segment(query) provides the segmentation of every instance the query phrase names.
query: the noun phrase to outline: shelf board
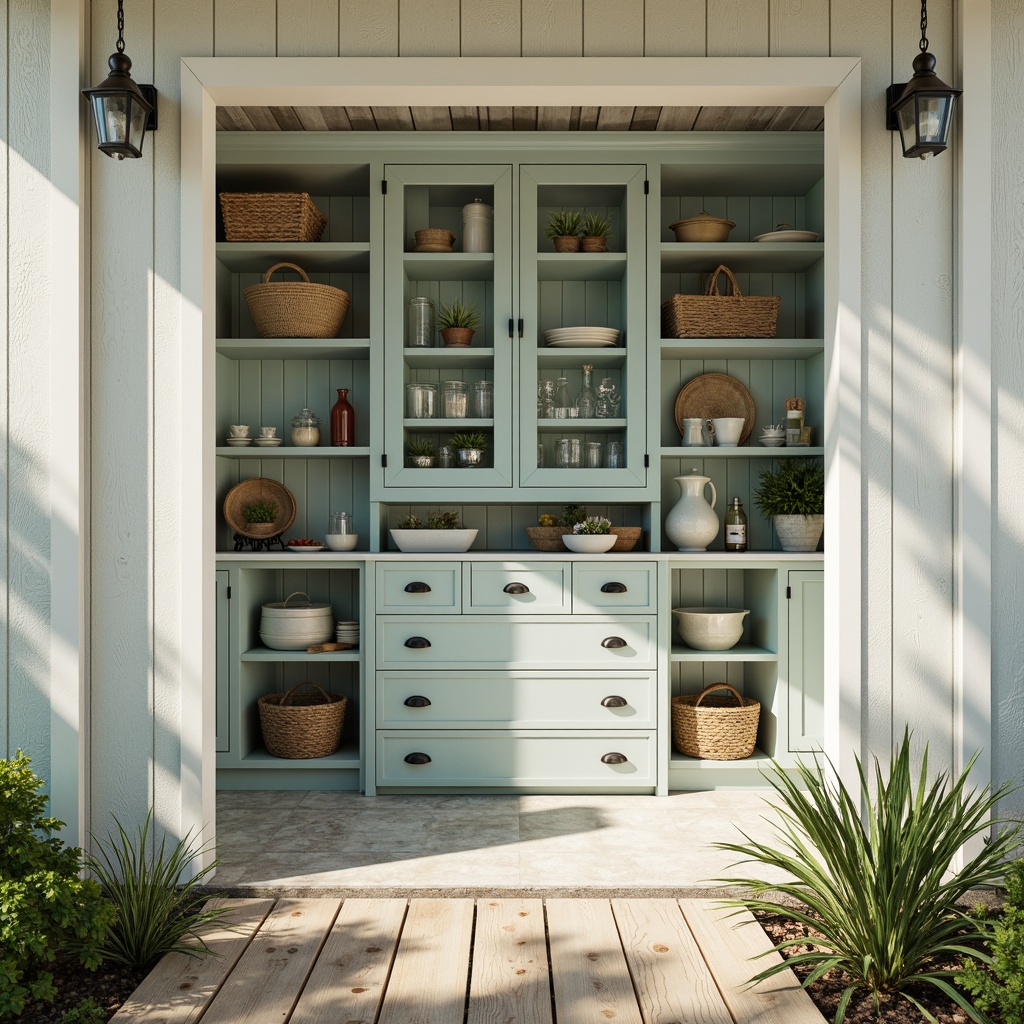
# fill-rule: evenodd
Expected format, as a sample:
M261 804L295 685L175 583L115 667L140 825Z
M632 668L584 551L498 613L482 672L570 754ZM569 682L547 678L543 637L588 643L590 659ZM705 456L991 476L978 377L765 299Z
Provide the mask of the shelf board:
M405 364L410 367L428 369L473 368L487 368L493 365L495 350L491 347L407 347L403 350Z
M620 280L625 276L627 265L627 255L621 252L608 253L538 253L537 258L537 278L541 281L579 281Z
M216 340L216 351L233 359L262 359L301 360L326 359L365 360L370 356L370 339L313 339L265 338L222 338Z
M622 347L612 347L592 348L588 347L552 348L538 346L537 365L541 367L561 367L588 364L598 368L613 368L625 365L626 359L626 349Z
M293 651L274 650L263 647L258 647L242 652L240 656L240 662L287 663L316 661L329 662L360 662L360 649L331 652L315 653L309 653L305 650Z
M410 280L438 280L453 281L476 280L492 280L494 275L494 253L404 253L403 261L406 278Z
M772 757L756 747L750 757L736 760L718 760L702 759L688 756L673 750L670 761L670 770L675 769L755 769L772 761Z
M216 256L219 262L231 271L264 273L277 262L295 262L307 272L369 272L370 242L221 242L216 244Z
M744 360L760 359L775 360L783 359L788 360L805 359L824 352L824 339L734 339L730 338L712 339L698 338L694 339L661 339L661 359Z
M355 745L343 745L334 753L325 757L296 759L288 758L280 758L270 754L265 748L258 748L241 758L238 767L244 768L305 769L327 768L336 769L360 769L361 765L358 749Z
M369 447L340 447L328 446L306 447L291 447L283 445L279 447L264 447L252 445L235 447L231 446L222 446L215 449L215 455L232 458L293 459L320 458L368 458L370 454Z
M609 418L591 419L568 418L564 419L550 418L536 420L538 433L550 434L555 433L599 432L604 433L621 431L626 429L628 420L620 418L614 419Z
M736 458L822 457L825 450L821 447L806 447L792 446L767 447L759 445L732 447L701 447L695 446L661 447L661 458L684 458L703 459Z
M449 419L445 418L407 418L403 420L403 425L406 429L420 431L444 431L463 432L480 429L493 429L494 419L462 418Z
M778 654L767 649L747 644L738 644L727 651L707 651L697 650L678 644L673 644L670 659L673 662L778 662Z
M661 244L661 272L712 272L719 264L726 264L734 273L755 272L797 273L806 271L825 256L823 242L778 243L737 242L733 243L683 243L673 242ZM719 278L720 287L728 285Z

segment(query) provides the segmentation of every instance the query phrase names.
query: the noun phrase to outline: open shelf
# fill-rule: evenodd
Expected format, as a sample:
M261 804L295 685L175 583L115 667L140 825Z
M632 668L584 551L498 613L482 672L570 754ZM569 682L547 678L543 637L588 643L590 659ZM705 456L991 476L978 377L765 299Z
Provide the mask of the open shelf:
M823 242L759 243L755 242L719 243L690 243L666 242L661 245L661 272L713 272L718 265L724 264L735 273L755 272L778 273L798 273L807 271L824 257L824 246ZM725 283L720 277L720 286Z
M361 765L358 748L354 745L343 745L334 753L322 758L304 758L300 759L282 758L272 755L263 747L257 748L240 759L244 767L295 769L310 769L320 767L334 769L359 769Z
M621 280L626 273L627 261L626 253L621 252L599 253L549 253L537 254L537 280L542 281L592 281Z
M265 447L252 445L235 447L231 446L216 447L215 455L232 458L292 459L319 458L367 458L370 453L369 447L337 447L331 446L297 447L293 446Z
M744 644L738 644L727 651L709 651L693 649L680 644L673 644L670 661L677 662L778 662L778 654L765 648Z
M625 430L627 426L627 420L622 418L604 418L590 419L568 418L543 418L536 420L538 433L541 433L612 432Z
M695 338L691 339L661 339L661 359L744 360L766 359L771 360L786 360L805 359L824 352L824 339L772 339Z
M406 429L413 430L435 432L440 430L458 432L465 432L472 429L493 428L494 420L490 418L485 419L479 418L404 418L403 425Z
M310 653L305 650L290 651L276 650L263 647L249 649L241 653L240 662L268 662L272 663L299 662L358 662L360 658L360 648L342 651L317 653Z
M426 347L405 347L404 352L404 360L407 366L420 369L481 368L489 368L493 363L495 350L491 347L479 347L469 346L444 348Z
M661 447L661 458L682 458L707 459L732 458L822 457L825 450L821 447L780 446L772 447L758 445L754 446L720 447L689 446L671 447Z
M276 263L289 262L299 265L307 272L369 272L370 244L365 242L221 242L216 244L216 256L219 262L231 271L264 273Z
M216 342L216 352L233 359L278 359L299 360L322 359L368 359L370 352L370 340L365 338L357 339L234 338L218 338Z
M695 769L755 769L773 762L773 757L756 747L750 757L736 760L713 760L690 757L673 750L670 762L670 769L678 768Z
M410 280L429 281L445 280L452 281L489 280L493 279L495 262L493 253L405 253L403 259L403 264L406 277Z
M563 367L570 364L588 364L601 369L623 367L626 362L626 351L624 347L591 348L587 347L538 347L537 362L538 367Z

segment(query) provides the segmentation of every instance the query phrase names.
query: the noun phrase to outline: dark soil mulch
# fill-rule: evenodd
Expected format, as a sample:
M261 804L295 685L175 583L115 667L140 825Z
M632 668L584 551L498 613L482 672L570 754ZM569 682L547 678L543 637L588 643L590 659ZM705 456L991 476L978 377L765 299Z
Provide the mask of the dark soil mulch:
M30 1000L21 1014L12 1020L18 1024L60 1024L64 1014L87 998L91 998L107 1012L108 1019L114 1014L135 990L148 972L106 962L95 971L89 971L75 958L60 957L51 967L58 996L53 1003Z

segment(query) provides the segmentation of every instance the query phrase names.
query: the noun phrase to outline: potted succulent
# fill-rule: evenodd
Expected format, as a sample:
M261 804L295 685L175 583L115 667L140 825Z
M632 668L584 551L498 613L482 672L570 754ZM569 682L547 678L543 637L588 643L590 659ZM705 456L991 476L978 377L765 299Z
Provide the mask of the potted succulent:
M582 236L581 248L583 252L607 252L607 241L612 232L610 220L607 216L587 211L583 219L581 228Z
M408 447L409 462L412 467L423 468L431 468L434 464L435 449L432 441L428 439L416 439L411 441Z
M389 531L394 544L403 552L464 552L470 548L478 533L476 529L461 528L459 514L455 511L442 511L438 510L430 513L424 521L415 515L409 515Z
M574 210L567 211L563 210L549 212L549 222L545 230L546 237L553 240L555 252L578 252L580 248L581 224L581 212Z
M269 537L280 532L277 523L279 508L278 502L271 500L258 500L250 503L242 509L242 516L248 526L250 535L254 537Z
M446 347L465 347L471 344L473 335L479 324L479 315L473 302L464 303L459 300L455 300L450 303L443 304L437 316L437 324Z
M611 526L610 520L602 516L587 517L574 525L571 532L562 537L563 544L570 550L579 553L603 553L608 551L616 544L616 537L610 532Z
M449 440L449 446L457 452L458 466L469 467L477 467L482 466L485 453L489 443L487 436L479 431L469 433L457 433L452 435Z
M754 503L763 516L773 520L784 551L804 552L816 550L824 525L824 471L819 462L812 459L781 459L778 469L761 471L760 485L755 494Z

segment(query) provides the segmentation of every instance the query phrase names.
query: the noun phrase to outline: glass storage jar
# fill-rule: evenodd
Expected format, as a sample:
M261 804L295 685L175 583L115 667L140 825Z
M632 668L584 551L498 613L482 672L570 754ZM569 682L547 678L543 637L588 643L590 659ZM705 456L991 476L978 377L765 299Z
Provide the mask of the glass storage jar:
M464 380L443 381L441 392L442 418L466 418L468 414L468 385Z
M292 446L318 446L320 442L320 433L321 419L308 408L303 408L301 412L293 418L291 436Z
M579 438L559 438L556 443L556 468L580 468L582 445Z
M407 347L432 347L435 342L435 308L433 302L427 297L420 296L410 299L408 314L408 326Z
M437 406L438 384L431 382L414 382L406 385L406 415L410 418L434 418L437 414Z
M486 380L481 380L473 383L472 387L473 407L472 415L477 418L489 419L493 417L493 382Z

